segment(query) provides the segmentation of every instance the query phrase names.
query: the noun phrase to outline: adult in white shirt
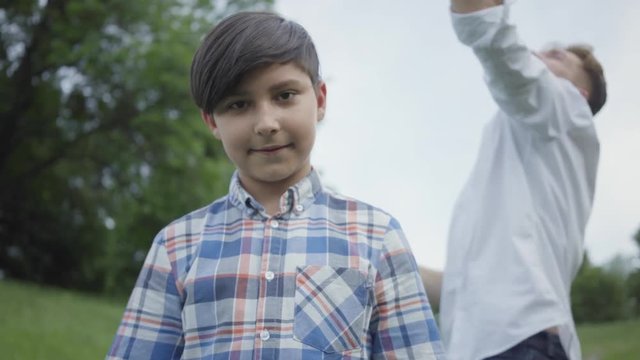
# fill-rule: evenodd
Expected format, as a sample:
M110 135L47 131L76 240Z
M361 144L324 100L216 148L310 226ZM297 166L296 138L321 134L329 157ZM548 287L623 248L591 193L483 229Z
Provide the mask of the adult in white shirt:
M570 308L570 287L583 258L583 236L592 206L599 152L599 145L592 119L606 101L606 85L601 67L588 47L575 46L534 53L522 43L509 19L509 9L514 1L480 0L451 0L452 22L459 40L473 50L483 67L487 86L500 109L485 129L477 162L453 212L440 303L440 324L449 359L456 360L496 359L581 359L580 348ZM421 270L430 297L438 293L438 272Z

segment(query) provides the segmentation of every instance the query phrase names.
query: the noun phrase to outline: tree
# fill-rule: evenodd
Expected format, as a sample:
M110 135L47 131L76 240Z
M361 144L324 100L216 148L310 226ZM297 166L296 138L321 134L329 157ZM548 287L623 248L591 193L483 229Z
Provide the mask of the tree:
M585 253L584 260L578 274L572 284L571 295L571 305L574 318L577 323L594 322L604 322L622 319L626 315L628 302L624 286L624 277L617 273L607 271L601 267L593 266Z
M636 268L628 277L626 282L627 290L632 302L632 311L635 316L640 316L640 268ZM632 239L637 243L639 251L640 249L640 228ZM638 261L640 261L640 250L636 259Z
M271 0L202 1L176 0L11 0L0 0L0 140L0 265L8 276L85 289L115 291L129 289L140 266L140 254L145 253L155 233L167 222L193 208L205 204L225 192L232 169L222 150L203 125L190 98L188 87L190 61L201 37L217 20L234 11L249 8L265 9L271 6Z

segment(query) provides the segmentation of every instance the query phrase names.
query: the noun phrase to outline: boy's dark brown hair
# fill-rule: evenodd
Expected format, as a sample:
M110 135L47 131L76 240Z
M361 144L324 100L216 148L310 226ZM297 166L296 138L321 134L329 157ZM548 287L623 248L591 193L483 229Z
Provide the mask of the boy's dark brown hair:
M607 96L606 82L603 69L601 64L594 56L592 47L588 45L577 44L568 46L566 50L576 55L582 60L584 69L589 76L591 84L591 90L588 102L593 115L597 114L606 102Z
M220 101L233 90L247 73L262 66L293 62L308 74L314 86L320 83L319 62L316 50L311 38L302 26L273 13L265 12L240 12L223 19L206 36L194 56L191 68L191 92L197 106L206 113L211 114Z

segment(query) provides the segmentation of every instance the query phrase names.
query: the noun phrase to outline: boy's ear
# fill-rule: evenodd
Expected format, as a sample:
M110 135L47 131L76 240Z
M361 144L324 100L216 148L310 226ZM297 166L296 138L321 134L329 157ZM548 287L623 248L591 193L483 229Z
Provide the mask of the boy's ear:
M216 123L214 118L212 114L209 114L202 110L201 109L200 114L202 119L207 126L208 126L215 138L220 139L219 131Z
M581 95L588 101L590 96L589 92L584 88L582 87L577 87Z
M326 86L326 82L320 81L315 91L318 110L317 115L317 120L318 122L322 121L325 115L326 109L326 92L327 94Z

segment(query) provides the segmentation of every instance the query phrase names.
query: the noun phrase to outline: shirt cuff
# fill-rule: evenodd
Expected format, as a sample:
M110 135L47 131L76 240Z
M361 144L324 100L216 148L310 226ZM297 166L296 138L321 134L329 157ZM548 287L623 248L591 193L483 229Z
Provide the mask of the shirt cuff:
M469 13L460 13L450 12L454 29L458 38L463 44L473 47L482 47L490 45L495 34L501 26L508 21L509 17L510 8L516 0L505 0L502 5L487 8Z

